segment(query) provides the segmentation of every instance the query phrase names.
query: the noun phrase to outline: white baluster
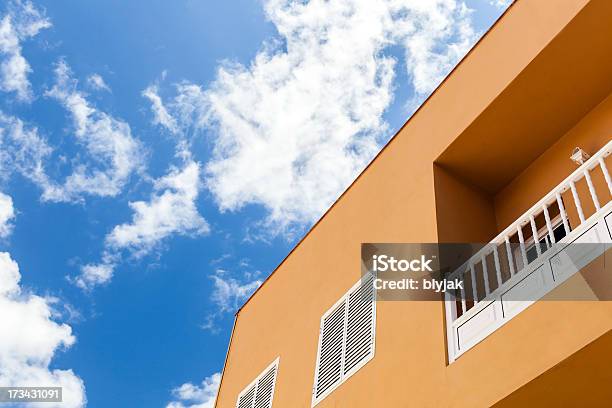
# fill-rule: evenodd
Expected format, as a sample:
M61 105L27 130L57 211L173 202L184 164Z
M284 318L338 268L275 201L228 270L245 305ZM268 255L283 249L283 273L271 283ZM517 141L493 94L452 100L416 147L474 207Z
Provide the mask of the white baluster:
M570 233L570 229L566 213L563 202L561 196L559 192L555 194L560 213L562 219L566 237Z
M503 238L505 239L506 247L507 254L510 271L511 276L513 276L515 272L511 245L509 239L507 235Z
M486 255L483 255L481 259L482 264L483 268L483 276L486 296L488 296L490 293L489 281L487 268L486 261Z
M554 236L554 232L552 226L551 219L550 221L550 216L547 205L545 204L544 203L543 208L544 214L546 222L546 224L549 236L552 244L554 244L556 241Z
M572 194L577 210L581 223L585 222L585 217L582 208L581 204L575 185L574 181L570 181L570 186Z
M477 292L476 279L474 267L472 263L470 263L470 271L472 287L474 306L478 301L478 296Z
M523 267L525 268L528 264L527 256L526 251L524 239L521 225L523 221L519 221L518 224L517 230L519 239L519 243L523 261Z
M537 252L538 258L541 254L541 250L540 246L539 239L535 222L533 215L530 215L530 222L532 231L532 235L534 240L534 244Z
M595 207L596 211L599 211L601 207L598 199L597 194L595 189L588 169L585 169L583 173L587 182L588 188L593 202Z
M499 288L502 284L501 268L499 258L497 246L498 245L494 243L493 250L495 267L496 271L497 283L497 288Z
M609 189L611 195L612 193L612 180L609 174L603 157L599 157L599 163L603 173Z

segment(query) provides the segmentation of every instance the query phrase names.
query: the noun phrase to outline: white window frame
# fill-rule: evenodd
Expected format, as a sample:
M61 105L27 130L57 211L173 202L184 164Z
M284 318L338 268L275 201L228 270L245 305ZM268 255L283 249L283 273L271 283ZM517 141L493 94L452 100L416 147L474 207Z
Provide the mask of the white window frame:
M278 375L280 356L279 356L258 375L253 381L243 388L243 389L239 394L236 401L236 408L238 408L240 401L241 397L246 393L251 390L252 387L255 387L255 390L251 407L254 407L257 395L257 387L259 380L267 374L269 370L275 367L275 372L273 381L272 386L272 391L270 399L270 407L274 406L273 405L273 400L275 392L275 388Z
M314 407L323 400L371 360L374 358L376 349L376 290L374 286L375 277L372 277L373 292L372 307L372 323L371 327L372 339L372 346L371 353L353 367L345 374L344 371L345 354L347 337L348 301L350 294L359 289L364 281L364 280L369 279L368 275L364 275L322 315L320 323L319 335L316 359L315 373L312 394L312 400L311 407ZM319 372L319 358L321 351L323 335L323 327L325 318L334 312L340 304L346 301L344 321L344 332L342 342L342 355L340 371L340 380L328 389L317 398L316 394L317 380Z

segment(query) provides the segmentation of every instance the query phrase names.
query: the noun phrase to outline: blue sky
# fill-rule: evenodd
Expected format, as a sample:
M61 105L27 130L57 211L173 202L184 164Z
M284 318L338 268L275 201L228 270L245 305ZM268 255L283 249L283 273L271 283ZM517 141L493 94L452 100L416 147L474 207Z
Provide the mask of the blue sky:
M13 323L0 333L0 385L64 385L65 407L212 407L235 311L464 54L501 13L508 2L492 0L417 2L406 1L292 2L281 0L194 1L3 1L0 8L0 318Z

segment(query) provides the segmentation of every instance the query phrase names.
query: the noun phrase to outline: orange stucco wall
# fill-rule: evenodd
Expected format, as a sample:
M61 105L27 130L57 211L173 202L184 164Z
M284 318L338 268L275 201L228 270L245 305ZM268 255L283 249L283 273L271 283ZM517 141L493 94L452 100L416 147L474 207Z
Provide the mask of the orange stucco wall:
M612 98L584 101L584 106L596 106L588 115L576 119L552 140L548 134L541 144L532 144L529 153L537 159L520 168L505 167L510 184L497 187L498 180L492 178L483 189L459 175L464 165L466 178L473 173L472 163L461 164L460 155L449 156L450 167L434 164L454 142L465 140L464 147L455 144L455 153L478 140L470 135L470 125L494 113L487 110L503 104L503 93L574 20L586 26L603 13L612 13L609 3L583 0L557 0L553 8L548 1L522 0L516 3L401 131L238 313L216 407L234 407L238 393L275 359L280 356L274 407L310 407L321 315L360 278L360 243L365 242L436 242L442 238L449 240L487 236L506 226L572 170L566 152L577 144L590 151L608 140L612 130ZM441 406L474 407L494 404L612 328L612 305L602 302L541 302L534 305L454 362L447 366L443 303L442 302L378 302L375 356L369 363L320 403L320 407L368 407ZM498 145L493 138L489 150L505 148L507 140L500 137ZM464 218L458 219L451 211L461 207ZM469 221L477 222L482 215L484 221L470 230ZM530 80L539 81L537 71Z
M491 195L461 180L440 166L434 165L434 182L436 198L437 226L438 242L455 242L486 243L497 234L496 215ZM474 222L474 218L466 214L478 214L478 222Z
M596 152L612 138L612 95L610 95L583 118L569 131L564 135L550 148L538 158L506 187L494 197L498 229L501 230L516 219L527 208L534 204L553 187L560 183L577 167L569 158L574 147L580 147L588 153L592 154ZM606 202L611 198L607 188L597 188L601 201ZM598 169L593 176L594 180L598 187L604 183L603 175ZM584 200L586 207L584 212L588 213L594 211L589 200ZM586 190L581 196L587 196ZM580 184L583 190L587 187ZM612 162L608 160L608 166Z
M609 368L609 361L600 357L612 351L612 331L608 333L582 349L527 385L521 388L495 405L495 408L527 407L536 405L540 408L556 408L570 405L569 401L580 401L580 407L591 407L608 406L612 398L612 388L610 384L612 377ZM575 375L587 371L592 375ZM558 384L567 384L571 386L559 387Z

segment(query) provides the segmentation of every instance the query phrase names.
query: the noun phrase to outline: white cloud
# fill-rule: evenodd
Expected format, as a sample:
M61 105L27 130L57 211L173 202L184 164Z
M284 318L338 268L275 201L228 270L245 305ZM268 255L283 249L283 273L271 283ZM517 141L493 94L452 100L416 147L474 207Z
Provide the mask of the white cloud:
M255 268L250 264L249 260L245 258L234 260L232 254L223 254L225 255L211 261L210 265L215 271L209 276L213 283L213 288L210 296L210 300L213 307L204 318L201 328L215 334L219 333L220 329L218 322L230 313L235 313L244 303L257 289L262 283L262 275L261 271Z
M72 79L69 67L62 61L56 67L56 84L45 94L59 101L71 115L76 143L84 150L84 154L76 154L72 159L50 161L53 150L41 135L36 127L28 126L20 119L0 112L0 178L6 179L12 172L17 172L37 184L42 190L41 198L45 201L81 201L85 195L114 196L119 194L131 174L142 169L144 165L145 155L143 147L132 135L128 124L91 106L86 99L84 94L77 91L77 81ZM63 168L68 174L62 182L51 178L45 168L50 163L56 169Z
M111 281L115 268L122 258L122 252L126 251L136 258L143 257L159 246L166 239L174 235L197 236L207 234L210 229L205 219L199 214L196 204L201 188L200 175L200 164L192 160L188 150L179 150L176 154L184 160L182 168L171 166L166 175L154 180L153 190L149 201L137 201L128 203L133 212L131 222L117 225L105 236L105 246L101 262L87 264L81 267L79 276L67 278L81 289L90 290ZM179 142L179 147L186 149L185 144Z
M19 119L12 116L5 115L0 110L0 179L7 179L13 172L17 172L39 185L44 191L53 190L57 188L48 178L44 170L44 162L48 159L52 152L51 148L47 143L39 134L37 128L33 127L28 127Z
M110 88L106 83L101 75L94 73L87 77L87 83L91 88L95 90L111 92Z
M66 179L61 188L49 189L44 192L43 199L53 201L72 201L81 199L83 194L103 196L116 196L121 190L131 174L142 168L144 161L144 153L141 145L131 134L130 126L125 122L97 109L89 104L84 94L77 90L77 81L73 79L69 68L64 61L60 61L56 68L56 83L45 95L59 101L71 115L76 139L87 151L88 162L75 164L73 171Z
M116 250L128 249L137 256L146 254L164 239L173 234L188 235L199 235L208 233L210 227L197 211L196 202L200 188L200 164L190 160L181 168L172 167L166 175L155 181L154 186L154 192L149 201L136 201L129 204L134 213L131 223L116 226L106 237L106 242L109 247Z
M198 236L207 234L210 229L208 224L198 211L196 204L201 188L200 164L192 159L187 142L179 140L176 154L183 162L182 167L170 166L166 174L153 182L153 191L148 201L137 201L128 203L133 212L131 222L117 225L105 237L105 246L101 262L82 265L79 276L67 278L77 286L85 290L90 290L97 286L110 282L117 264L121 261L123 252L127 252L135 258L143 257L161 245L163 241L174 235Z
M12 198L4 193L0 192L0 238L4 238L11 234L12 228L11 220L15 217Z
M175 398L179 400L169 403L166 408L213 408L214 406L221 378L221 373L215 373L205 378L200 385L195 385L191 383L186 383L174 389L172 392Z
M216 306L219 313L235 312L248 297L261 285L262 281L260 280L256 280L248 282L240 282L233 278L225 278L219 274L216 274L212 276L214 287L211 299Z
M489 3L494 6L495 6L500 9L504 9L508 7L513 1L514 0L489 0Z
M397 9L403 13L407 13L409 17L403 20L394 34L400 44L404 46L406 53L407 69L415 91L420 100L431 92L467 51L477 39L470 17L471 11L464 3L453 0L439 0L427 2L411 1Z
M75 284L82 289L90 289L95 286L103 284L107 282L112 278L115 264L109 264L101 263L99 264L87 264L81 268L81 275L75 279Z
M80 275L75 278L69 278L70 281L80 288L88 291L92 289L96 286L102 285L108 283L112 279L115 267L118 260L118 256L105 251L102 257L102 261L97 264L89 264L82 266Z
M108 283L112 278L115 267L121 261L121 252L125 250L137 258L144 256L160 245L166 239L173 235L181 235L194 236L203 235L209 233L209 226L205 219L199 214L196 203L200 190L200 164L190 159L180 168L171 166L167 174L154 181L153 190L149 201L137 201L128 203L133 212L132 222L117 225L105 236L105 248L101 262L88 264L81 267L80 275L74 278L69 278L75 285L85 290L90 290L96 286ZM183 155L189 154L183 151Z
M71 370L50 369L50 365L53 358L58 351L71 347L76 342L69 325L56 323L53 319L55 313L52 307L53 300L25 292L19 285L20 275L17 263L13 261L8 253L0 252L0 319L2 326L0 333L0 386L54 386L63 387L63 402L58 404L45 403L45 406L66 408L84 406L86 401L84 382Z
M31 67L22 54L22 42L37 35L40 31L51 26L50 22L40 10L36 9L30 1L9 0L7 13L0 20L0 90L6 92L15 92L18 99L22 101L28 101L32 99L32 93L28 75L31 71Z
M155 85L151 85L142 92L143 97L147 98L151 103L151 108L154 116L153 123L164 127L174 134L178 131L178 127L176 121L169 113L166 109L161 98L158 93L158 87Z
M475 40L468 9L458 0L390 0L373 2L368 0L295 2L287 0L269 0L265 2L266 14L280 35L267 44L249 65L226 63L219 68L215 82L206 90L194 84L182 83L177 85L177 96L166 104L165 111L178 122L179 128L206 128L214 130L213 157L206 167L207 183L221 210L238 210L249 204L262 204L269 212L264 224L271 233L288 232L313 222L321 215L373 157L388 136L388 128L382 116L392 101L397 60L385 52L390 45L399 45L405 49L406 66L415 100L422 101Z

